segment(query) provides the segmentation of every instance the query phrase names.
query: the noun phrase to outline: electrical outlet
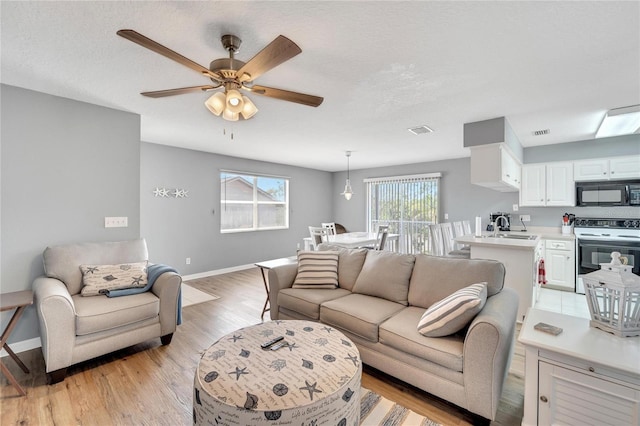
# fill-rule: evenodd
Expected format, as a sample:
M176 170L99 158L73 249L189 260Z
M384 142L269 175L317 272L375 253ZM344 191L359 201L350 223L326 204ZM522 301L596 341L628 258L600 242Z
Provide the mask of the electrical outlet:
M444 219L447 220L449 219L449 217L448 213L445 213L444 215Z
M124 227L128 227L128 217L105 217L105 228Z
M190 265L191 263L191 258L189 257L187 257L185 261L186 265Z
M518 204L513 204L512 207L513 212L517 212L519 208Z
M531 219L530 215L520 215L520 220L523 222L530 222L531 220Z

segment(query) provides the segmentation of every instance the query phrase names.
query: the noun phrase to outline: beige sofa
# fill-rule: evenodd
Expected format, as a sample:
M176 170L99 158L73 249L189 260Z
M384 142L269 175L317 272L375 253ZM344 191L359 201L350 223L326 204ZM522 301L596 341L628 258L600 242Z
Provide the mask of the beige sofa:
M494 420L513 349L518 301L517 293L503 286L505 269L501 263L491 260L471 260L418 255L405 255L381 251L340 249L322 244L319 249L339 251L338 270L339 287L334 289L312 289L292 288L297 272L297 265L286 265L269 270L271 319L300 319L318 321L340 329L356 343L364 363L468 410L480 421ZM417 325L426 309L433 304L460 289L478 282L487 282L487 300L483 308L461 332L443 337L426 337L417 332Z
M52 384L63 380L68 366L154 338L160 337L163 344L169 344L177 324L179 294L182 280L181 276L174 272L164 272L155 281L150 290L142 293L110 298L103 295L87 297L82 297L83 277L79 265L86 264L103 265L145 261L149 259L145 239L128 241L73 244L47 247L43 254L45 276L36 278L33 284L35 306L39 321L40 333L48 383Z

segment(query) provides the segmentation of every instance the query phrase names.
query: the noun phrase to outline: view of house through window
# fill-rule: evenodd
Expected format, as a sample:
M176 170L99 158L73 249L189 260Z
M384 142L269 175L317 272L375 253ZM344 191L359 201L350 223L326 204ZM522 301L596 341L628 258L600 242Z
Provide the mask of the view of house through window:
M272 229L284 229L289 227L289 179L283 177L263 176L231 171L220 171L221 205L221 232L239 232Z
M440 173L432 173L430 174L365 179L367 190L367 218L368 228L371 232L375 232L379 224L389 225L389 233L399 234L398 243L398 252L416 254L429 252L429 224L437 223L438 219L439 199L438 201Z

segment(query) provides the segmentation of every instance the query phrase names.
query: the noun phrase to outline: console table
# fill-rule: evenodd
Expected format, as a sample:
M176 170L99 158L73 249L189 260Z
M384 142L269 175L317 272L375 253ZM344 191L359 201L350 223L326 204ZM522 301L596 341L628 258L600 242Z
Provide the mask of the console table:
M574 425L596 424L601 425L640 425L640 336L623 338L589 326L589 319L576 317L531 308L526 316L518 340L525 346L525 384L523 425L549 425L553 424ZM540 322L560 327L564 330L557 336L533 329Z
M17 322L22 315L27 306L33 304L33 293L30 289L22 291L0 294L0 311L3 312L9 310L16 309L7 326L0 338L0 348L3 348L25 373L29 373L28 369L25 365L11 349L7 343L7 341ZM3 363L0 361L0 369L3 374L22 396L26 395L24 389L20 386L15 378Z
M266 293L266 299L262 310L261 317L262 321L266 312L271 309L266 307L269 303L269 289L265 271L279 266L297 263L297 257L293 256L293 257L282 258L266 261L255 263L256 266L260 268L265 289Z

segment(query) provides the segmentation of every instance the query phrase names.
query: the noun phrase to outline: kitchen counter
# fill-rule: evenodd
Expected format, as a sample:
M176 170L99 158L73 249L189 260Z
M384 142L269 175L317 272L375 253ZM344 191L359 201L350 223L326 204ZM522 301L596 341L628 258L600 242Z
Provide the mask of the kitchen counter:
M504 264L506 272L504 286L516 290L519 296L519 305L517 321L521 322L528 308L533 306L538 295L539 286L537 280L538 260L541 256L544 244L539 234L516 232L498 232L498 234L506 234L529 235L533 239L514 239L506 237L501 238L493 237L491 232L485 232L481 238L471 235L455 238L458 243L470 246L470 258L475 259L491 259L499 261Z

